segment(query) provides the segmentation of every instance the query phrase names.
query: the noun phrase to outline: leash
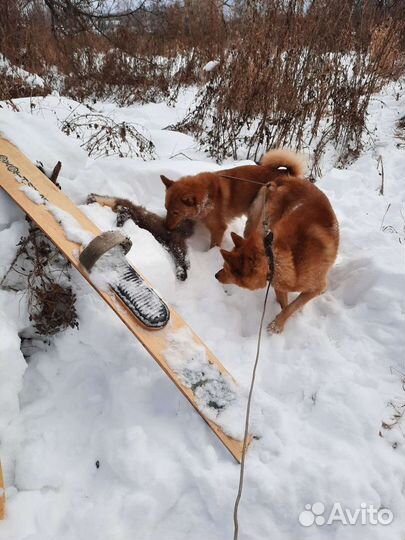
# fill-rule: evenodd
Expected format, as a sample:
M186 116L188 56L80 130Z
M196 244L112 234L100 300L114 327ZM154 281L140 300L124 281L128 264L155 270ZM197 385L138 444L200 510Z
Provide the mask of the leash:
M224 178L230 179L237 180L244 182L265 186L267 184L261 182L248 179L244 178L237 177L229 175L221 174L220 176Z
M249 426L251 403L256 375L261 346L262 331L268 296L269 290L271 285L271 281L269 281L266 291L261 318L258 337L255 362L252 373L251 383L248 397L245 421L244 437L243 442L242 456L240 468L239 485L234 507L233 519L234 523L234 534L233 539L238 540L239 529L238 512L243 488L245 464L247 445L249 430Z
M239 529L238 512L243 489L247 444L249 433L249 428L251 403L260 353L263 324L265 315L269 291L274 275L274 256L272 246L273 238L273 234L269 228L268 217L263 222L265 232L264 243L265 250L269 263L269 272L268 283L263 304L263 308L259 328L258 338L255 359L247 403L242 453L240 469L239 483L237 495L235 500L233 516L234 528L234 533L233 540L238 540L239 536Z
M234 176L225 174L220 174L221 177L228 179L236 180L240 181L254 184L264 186L268 185L269 181L265 183L249 179ZM280 168L274 170L278 171L281 175L284 172L288 173L286 175L286 176L290 176L290 174L288 170L284 171L284 169L278 169ZM259 168L262 165L258 165Z

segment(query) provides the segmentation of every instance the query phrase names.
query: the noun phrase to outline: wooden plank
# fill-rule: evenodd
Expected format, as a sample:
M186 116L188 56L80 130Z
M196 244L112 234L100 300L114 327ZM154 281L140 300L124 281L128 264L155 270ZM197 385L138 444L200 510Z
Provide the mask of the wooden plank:
M4 480L2 470L1 461L0 463L0 520L6 519L5 518L5 513L6 515L5 508L6 508L5 489Z
M42 230L120 318L128 328L141 343L181 392L190 402L237 461L241 461L243 442L230 437L214 422L205 416L199 408L192 390L183 384L179 377L170 367L165 359L163 352L168 347L168 336L174 332L188 326L180 316L171 308L170 322L163 330L148 330L141 326L128 308L118 299L114 293L98 289L91 280L90 276L78 261L78 255L81 245L66 238L63 228L45 206L34 202L21 190L22 184L16 178L16 170L12 168L17 166L20 177L24 177L24 184L29 185L41 193L53 205L68 213L76 219L82 229L96 235L101 233L94 223L60 190L44 175L34 166L30 160L8 141L0 138L0 185L22 209ZM208 361L216 366L222 375L229 376L225 368L195 333L191 330L194 342L205 348Z

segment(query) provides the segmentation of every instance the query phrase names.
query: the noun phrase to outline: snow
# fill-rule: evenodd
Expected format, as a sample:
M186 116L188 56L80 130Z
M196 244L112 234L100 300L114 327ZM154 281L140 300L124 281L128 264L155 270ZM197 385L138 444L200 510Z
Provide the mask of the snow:
M96 262L94 266L91 270L92 281L101 289L106 290L110 287L114 289L123 302L135 313L137 317L147 325L150 324L154 325L161 321L161 317L166 321L167 309L160 298L128 263L121 246L116 246L101 256Z
M84 230L76 219L72 215L60 208L48 202L36 189L29 185L23 185L20 189L26 196L36 204L41 204L45 206L58 222L61 226L67 239L71 241L85 246L94 238L94 234Z
M27 71L20 67L11 64L11 63L4 55L0 54L0 69L4 75L21 78L28 85L32 87L44 87L44 80L40 76L31 73Z
M211 60L213 61L209 61L203 68L203 71L210 72L214 70L219 64L220 62L217 60Z
M325 159L325 173L317 185L327 193L340 221L341 247L327 291L289 321L282 335L264 336L253 403L251 429L255 437L249 449L240 517L241 539L273 538L278 540L331 538L345 540L361 538L402 540L405 523L405 449L402 422L388 431L381 424L393 419L392 402L403 403L404 351L404 153L393 138L395 122L405 111L405 95L398 94L401 82L385 87L369 106L368 129L375 135L358 160L345 170L334 169L329 158ZM219 540L232 537L232 511L240 469L214 435L142 347L76 272L71 272L80 322L79 330L69 329L33 353L27 364L20 351L19 336L29 324L23 294L0 290L0 452L7 487L8 519L0 524L0 540L168 539ZM61 188L104 231L115 227L115 214L108 208L84 203L90 192L128 198L158 213L164 212L164 190L159 174L173 178L219 167L207 159L190 136L164 129L185 112L194 95L192 90L182 93L174 109L162 103L119 109L111 103L95 103L96 110L146 127L156 145L156 161L122 158L88 159L76 139L60 133L60 123L78 104L57 96L34 98L36 105L31 111L28 100L14 100L22 112L0 109L0 132L30 157L51 170L58 160L62 161ZM225 290L213 277L223 264L218 248L207 251L208 241L201 230L190 242L190 278L179 283L169 256L150 234L128 221L123 230L134 242L128 257L168 303L177 309L237 381L242 403L246 395L254 359L264 291L252 292L228 286ZM318 501L330 508L336 500L353 511L363 503L389 508L395 516L391 525L344 526L340 524L302 527L297 518L307 505ZM0 281L14 256L16 243L26 230L25 216L0 192ZM243 429L243 413L228 392L221 395L229 405L217 416L229 430ZM184 375L183 361L175 340L188 342L188 336L179 335L168 345L167 359ZM383 157L386 191L380 196L377 157ZM272 320L280 308L271 293L265 323ZM239 218L230 229L242 234L244 222ZM228 231L223 246L228 250L232 245Z
M116 246L104 254L97 260L92 269L91 272L93 282L102 290L108 290L110 286L114 285L118 283L122 272L122 267L123 251L120 246Z
M25 195L36 204L44 204L45 200L41 195L36 189L29 185L25 185L21 186L20 191L24 192Z
M67 212L56 206L48 202L46 205L48 209L59 223L62 227L65 235L67 239L85 246L94 238L94 234L88 231L84 230L76 219L71 215Z
M242 399L240 390L228 376L223 376L217 367L208 361L205 348L196 343L189 328L185 327L168 335L168 346L163 354L165 359L174 372L178 374L184 385L192 389L200 409L207 417L222 427L225 433L240 440L243 438L243 427L240 421L241 415L246 408L246 401Z
M75 178L86 162L87 157L84 151L80 149L79 142L74 138L66 137L48 117L44 118L39 115L39 111L33 109L32 113L22 111L18 113L8 110L0 109L0 135L7 138L11 142L17 145L22 152L35 163L37 160L42 162L46 169L53 169L58 160L62 160L62 177L69 179ZM58 99L52 96L53 101L58 102ZM15 100L16 104L20 105L20 100ZM23 103L27 98L23 98Z
M57 206L52 204L33 187L29 185L23 185L20 189L26 196L36 204L44 205L62 227L65 237L69 240L77 243L85 247L94 238L94 234L82 228L78 221L70 214Z

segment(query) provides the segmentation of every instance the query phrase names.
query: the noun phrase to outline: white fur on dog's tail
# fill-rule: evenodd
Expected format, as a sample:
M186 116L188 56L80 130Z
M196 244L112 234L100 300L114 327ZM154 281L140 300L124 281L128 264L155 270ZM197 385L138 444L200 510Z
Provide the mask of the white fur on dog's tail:
M261 160L260 164L264 166L269 166L275 168L286 167L289 173L293 176L303 176L305 173L306 165L303 159L296 153L290 150L283 149L274 149L270 150L264 154Z

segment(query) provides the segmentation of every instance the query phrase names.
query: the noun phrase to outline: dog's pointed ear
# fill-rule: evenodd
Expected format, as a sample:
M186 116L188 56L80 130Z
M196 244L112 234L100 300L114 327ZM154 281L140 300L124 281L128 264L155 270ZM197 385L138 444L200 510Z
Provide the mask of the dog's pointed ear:
M244 242L244 238L234 232L231 232L231 237L235 246L236 247L240 247Z
M233 257L233 253L225 250L224 249L220 249L220 252L224 260L224 261L229 262L231 261Z
M252 232L256 231L259 226L263 220L264 209L266 201L266 193L267 189L264 185L260 190L253 202L249 208L247 216L247 220L244 233L245 238L249 236Z
M161 180L166 187L167 189L171 187L174 183L174 182L175 181L171 180L164 175L160 175Z
M181 202L187 206L192 207L196 205L196 200L195 196L189 195L185 195L181 197Z

